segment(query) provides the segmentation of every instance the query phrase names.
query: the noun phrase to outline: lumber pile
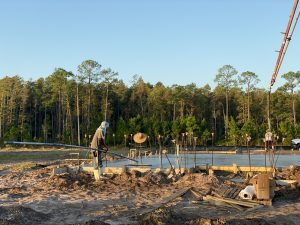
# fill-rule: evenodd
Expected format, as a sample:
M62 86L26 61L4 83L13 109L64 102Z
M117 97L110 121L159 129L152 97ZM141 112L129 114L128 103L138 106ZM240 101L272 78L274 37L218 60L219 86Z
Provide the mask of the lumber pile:
M204 202L205 201L207 201L213 204L218 205L229 206L234 208L240 211L250 211L255 210L259 208L264 207L262 205L253 201L247 201L234 199L219 197L208 195L207 195L203 197Z

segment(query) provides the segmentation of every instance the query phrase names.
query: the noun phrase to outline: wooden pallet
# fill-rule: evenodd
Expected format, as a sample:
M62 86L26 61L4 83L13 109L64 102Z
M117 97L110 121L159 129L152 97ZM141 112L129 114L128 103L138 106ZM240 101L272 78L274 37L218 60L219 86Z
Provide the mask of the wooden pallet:
M234 199L238 198L238 196L240 192L243 188L239 186L232 187L228 185L223 184L222 186L221 186L213 192L213 194L219 197L225 198L229 198Z

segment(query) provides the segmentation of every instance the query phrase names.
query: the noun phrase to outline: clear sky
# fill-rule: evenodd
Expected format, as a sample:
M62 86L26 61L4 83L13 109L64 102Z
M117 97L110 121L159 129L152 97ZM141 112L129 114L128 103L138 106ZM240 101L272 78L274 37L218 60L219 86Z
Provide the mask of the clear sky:
M178 84L185 85L193 82L200 86L207 84L214 86L214 79L219 68L226 64L234 66L240 73L248 70L256 73L261 81L259 86L267 88L270 81L277 57L275 50L279 50L283 37L280 32L285 31L294 0L140 0L25 0L0 0L0 77L18 74L26 80L49 76L58 66L77 74L77 66L86 59L92 59L97 61L104 67L110 67L119 73L119 78L129 85L134 74L141 75L145 81L153 84L160 81L167 85ZM282 73L300 70L300 26L297 26L275 86L283 85L283 80L279 77Z

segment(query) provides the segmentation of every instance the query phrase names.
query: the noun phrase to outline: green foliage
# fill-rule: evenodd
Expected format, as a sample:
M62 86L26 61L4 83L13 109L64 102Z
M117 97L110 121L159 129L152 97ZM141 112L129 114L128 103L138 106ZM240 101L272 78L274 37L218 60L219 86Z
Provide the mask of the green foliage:
M84 81L90 84L91 83L95 81L96 82L98 81L100 76L101 70L101 65L97 62L93 60L84 60L78 67L78 71L80 75L79 74L78 78L80 81Z
M253 121L254 120L249 120L242 126L241 131L241 133L244 137L248 135L249 136L251 136L251 138L254 138L256 133L256 127Z
M199 127L196 122L196 118L193 116L187 116L185 119L185 123L186 131L191 134L192 133L194 133L197 129L198 131Z
M4 138L7 140L20 140L19 137L19 129L18 131L17 127L11 126L5 134Z
M201 137L201 142L204 143L202 144L206 146L207 145L207 141L212 138L212 136L208 129L205 129L202 134Z
M141 76L135 75L130 86L125 85L123 81L117 78L118 73L109 68L105 69L98 63L92 60L86 60L79 65L77 75L62 68L56 68L48 77L26 82L19 76L5 77L0 79L0 140L15 140L72 143L76 145L81 140L81 144L88 144L87 136L93 134L102 121L106 118L110 124L108 132L108 139L113 143L113 134L115 134L116 144L124 144L124 135L127 135L127 145L130 135L140 131L149 135L154 143L154 136L170 136L178 141L183 133L196 136L203 145L210 144L212 140L211 132L214 132L214 143L233 144L241 145L246 143L246 134L252 137L251 144L261 144L267 128L267 90L254 88L258 81L257 75L253 72L245 71L239 77L239 81L242 86L237 87L237 72L233 66L225 65L218 70L215 80L218 84L213 91L208 85L200 87L193 83L185 85L173 85L169 87L159 82L154 85L144 82ZM299 72L290 72L281 76L286 80L286 84L271 94L271 113L272 131L287 140L300 136L299 114L300 110L298 86L299 78ZM77 102L79 107L79 114L77 114ZM79 125L79 141L77 130ZM227 136L225 141L225 131Z
M243 142L246 143L247 143L247 138L251 137L249 144L253 142L254 139L255 141L256 135L256 128L255 124L251 118L250 120L249 120L245 123L241 129L242 139Z
M128 124L129 128L129 132L132 134L135 134L137 132L141 132L142 124L142 120L140 115L137 115L137 116L130 119L129 118Z
M245 85L246 85L246 88L247 92L248 92L254 89L256 84L260 81L258 78L258 76L253 72L248 71L244 72L240 75L238 79L240 84Z
M218 85L226 89L226 91L227 91L233 87L234 87L237 85L237 81L235 79L235 74L236 76L238 72L237 71L233 66L229 65L225 65L219 69L214 81L218 83Z
M168 121L163 121L162 124L162 130L161 128L163 136L165 136L169 135L171 130L170 129L170 125Z
M290 91L293 95L294 90L297 86L299 84L300 78L300 72L289 72L287 73L282 75L282 79L283 77L286 81L286 82L283 87L285 90Z
M292 119L288 118L289 119L284 120L279 123L279 128L278 130L280 134L284 137L288 139L292 139L294 138L296 133L295 130L295 126L294 128Z
M231 117L229 123L229 125L228 130L229 128L228 135L228 144L231 145L236 145L240 143L241 137L241 132L238 126L233 117Z
M177 139L179 135L181 132L180 125L180 121L178 120L176 120L172 122L172 137L176 139Z
M122 117L120 117L117 122L116 131L116 139L117 143L122 143L124 141L125 137L126 134L126 138L129 134L127 125L125 121Z
M209 129L208 128L207 122L205 118L204 117L201 121L199 126L197 130L196 131L196 135L200 135L199 136L203 135L204 131Z

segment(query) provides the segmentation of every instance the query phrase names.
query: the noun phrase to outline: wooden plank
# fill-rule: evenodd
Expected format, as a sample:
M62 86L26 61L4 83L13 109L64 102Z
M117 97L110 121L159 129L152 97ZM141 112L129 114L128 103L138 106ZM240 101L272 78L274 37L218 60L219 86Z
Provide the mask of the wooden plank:
M228 195L226 196L223 194L225 193L212 191L212 194L217 197L221 197L219 198L225 197L235 199L237 197L240 192L242 188L233 188L231 193L229 197Z
M288 186L292 184L294 184L298 182L297 180L275 180L276 184L282 186Z
M230 188L228 193L227 196L223 196L227 198L232 198L232 196L234 193L236 189L237 188Z
M151 206L151 208L149 208L142 210L137 214L140 215L140 216L145 214L150 213L157 209L162 207L166 204L185 194L185 193L191 189L191 187L186 187L167 197L163 199L158 203Z
M219 194L213 191L211 193L216 196L221 198L222 196Z
M209 198L205 196L204 195L203 200L204 200L209 202L214 205L219 206L225 206L230 207L232 206L228 203L223 201L220 201L216 199Z
M239 211L244 211L244 210L241 206L234 204L218 200L214 199L213 199L209 197L204 196L203 199L204 200L209 202L217 206L225 206L232 207L238 210ZM218 193L213 193L216 194Z
M229 203L230 206L240 211L244 211L244 209L240 206L235 204Z
M223 196L226 191L228 188L228 186L222 185L221 186L221 187L215 191L219 194L217 195Z
M263 205L259 205L252 208L248 208L250 209L245 210L245 212L249 212L265 207Z
M232 198L236 198L239 194L241 190L241 188L236 188L234 194L233 192Z
M270 167L251 167L251 168L248 166L237 166L238 170L241 172L273 172L274 168ZM209 167L213 170L220 171L228 171L232 172L234 171L234 167L231 165L229 166L213 166ZM199 166L198 168L201 170L206 170L206 166Z
M231 192L231 188L228 188L224 193L222 196L225 197L227 197L230 192Z
M195 197L200 199L201 197L201 200L203 196L202 195L197 193L197 192L192 189L190 189L191 192Z
M218 201L223 201L231 204L235 204L247 207L254 207L260 205L257 203L247 202L239 200L229 199L225 198L221 198L208 195L205 195L206 199L210 199Z
M272 206L272 199L268 200L246 200L253 203L256 203L260 205Z

